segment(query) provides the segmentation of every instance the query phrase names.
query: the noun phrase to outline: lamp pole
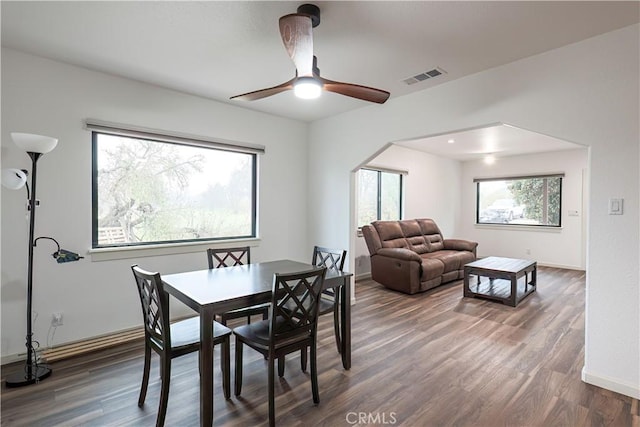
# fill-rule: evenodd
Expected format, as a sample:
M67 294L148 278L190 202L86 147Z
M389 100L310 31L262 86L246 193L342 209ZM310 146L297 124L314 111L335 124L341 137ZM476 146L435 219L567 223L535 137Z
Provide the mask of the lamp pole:
M52 371L48 366L38 364L34 357L32 322L32 300L34 241L35 224L36 192L37 162L42 153L32 152L27 152L32 160L31 181L31 188L29 204L29 219L28 264L27 287L27 332L25 345L27 350L27 358L24 372L20 372L6 377L6 387L19 387L35 383L50 376Z

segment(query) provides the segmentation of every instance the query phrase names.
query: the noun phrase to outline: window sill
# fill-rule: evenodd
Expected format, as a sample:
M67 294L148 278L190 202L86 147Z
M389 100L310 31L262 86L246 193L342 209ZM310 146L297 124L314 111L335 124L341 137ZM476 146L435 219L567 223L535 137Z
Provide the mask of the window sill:
M473 225L478 229L505 230L530 231L528 232L541 232L560 233L563 227L548 226L536 225L520 225L514 224L510 225L490 224L477 224L477 223Z
M143 257L170 255L189 253L202 252L209 248L235 247L245 245L254 247L259 245L260 238L250 238L246 239L220 240L212 241L196 242L174 243L158 244L139 246L131 246L100 248L89 249L87 253L91 258L91 262L95 262Z

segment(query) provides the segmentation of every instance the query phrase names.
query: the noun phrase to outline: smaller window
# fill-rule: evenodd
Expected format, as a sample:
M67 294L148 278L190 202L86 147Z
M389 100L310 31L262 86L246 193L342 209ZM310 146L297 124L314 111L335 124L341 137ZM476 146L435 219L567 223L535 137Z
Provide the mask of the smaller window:
M561 227L562 180L563 174L537 176L488 179L476 179L477 192L476 219L476 224L526 225L531 226L544 226Z
M387 171L368 169L359 169L358 208L358 227L369 224L376 220L398 220L402 218L403 178L403 174L398 172Z

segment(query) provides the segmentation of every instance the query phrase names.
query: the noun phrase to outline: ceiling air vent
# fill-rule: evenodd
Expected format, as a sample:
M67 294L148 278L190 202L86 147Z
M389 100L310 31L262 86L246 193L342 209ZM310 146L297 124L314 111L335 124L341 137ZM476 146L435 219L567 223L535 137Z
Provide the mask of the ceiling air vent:
M432 78L439 76L447 72L441 68L437 67L433 69L410 77L403 80L407 85L411 85Z

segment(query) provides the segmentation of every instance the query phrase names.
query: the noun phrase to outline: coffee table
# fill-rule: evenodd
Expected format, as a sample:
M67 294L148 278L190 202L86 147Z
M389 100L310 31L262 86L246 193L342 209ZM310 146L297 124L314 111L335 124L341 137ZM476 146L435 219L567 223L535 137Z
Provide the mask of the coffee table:
M487 257L464 265L464 297L479 297L501 302L514 307L527 296L536 291L537 264L535 261L500 257ZM470 278L473 274L478 278L475 286L471 285ZM524 278L523 284L518 282L520 278ZM482 280L483 276L489 280Z

